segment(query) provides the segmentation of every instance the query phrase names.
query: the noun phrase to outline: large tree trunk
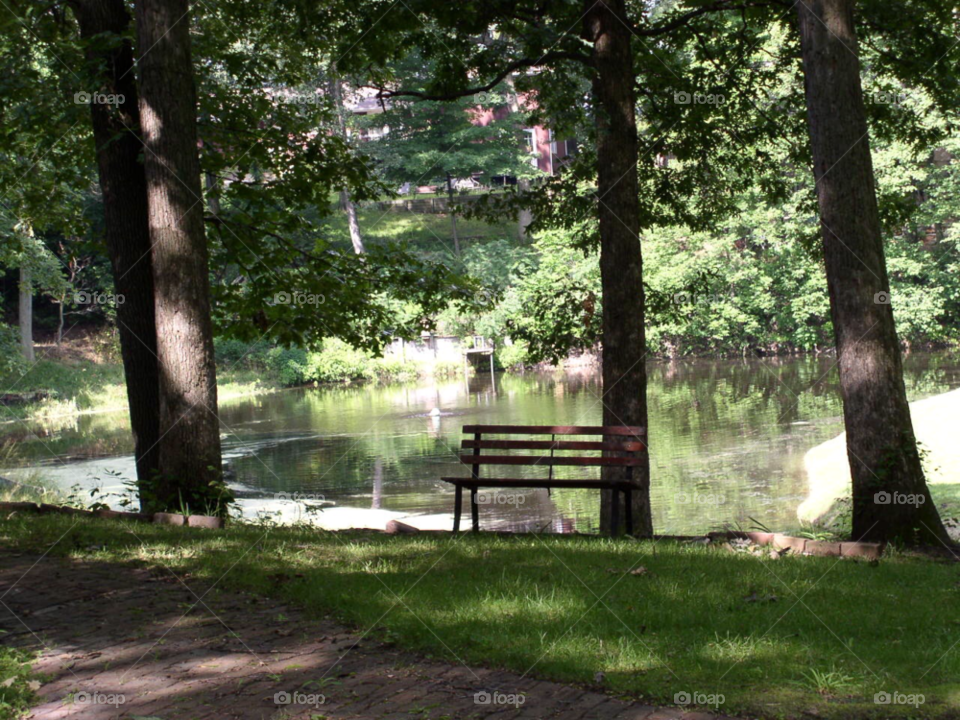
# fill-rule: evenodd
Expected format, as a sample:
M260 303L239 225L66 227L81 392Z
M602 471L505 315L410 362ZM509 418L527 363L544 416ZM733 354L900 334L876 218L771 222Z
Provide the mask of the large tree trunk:
M602 337L603 425L647 426L645 347L645 301L642 280L642 260L639 236L640 216L637 164L638 158L633 62L624 0L585 0L584 37L593 43L594 76L592 91L597 138L599 231L601 244L600 263L603 298ZM634 479L640 488L634 494L634 528L637 535L649 536L653 532L649 494L650 476L648 463L634 469ZM601 508L601 528L609 530L611 493L603 492ZM604 468L604 477L621 478L626 471L621 468Z
M140 126L137 90L131 43L126 39L116 44L91 43L86 58L94 67L104 93L124 96L124 101L118 105L90 104L105 219L105 236L112 267L115 291L125 299L116 308L120 342L134 442L134 449L141 506L144 511L152 511L149 488L159 474L159 374L157 357L152 265L144 169L140 157L144 148L137 134ZM74 5L82 39L90 40L106 33L125 38L131 19L123 0L78 0Z
M192 511L222 512L217 491L222 475L207 253L204 227L200 169L197 145L197 106L191 57L187 0L140 0L136 5L138 46L146 50L137 58L140 71L140 115L146 149L144 157L153 263L158 356L160 365L160 479L157 501L171 508L190 503Z
M329 89L337 117L337 133L346 143L347 139L347 130L341 80L337 74L336 64L332 63L330 69ZM354 250L356 254L363 254L365 249L357 217L356 209L348 191L345 187L340 193L340 205L347 215L349 232Z
M21 343L21 351L25 360L32 363L35 359L33 336L33 287L29 267L24 263L20 268L18 310L18 314Z
M838 357L848 455L853 481L853 535L855 539L936 542L947 537L927 487L917 449L903 380L901 358L892 312L860 76L857 41L853 20L854 0L808 0L798 5L807 108L826 270Z

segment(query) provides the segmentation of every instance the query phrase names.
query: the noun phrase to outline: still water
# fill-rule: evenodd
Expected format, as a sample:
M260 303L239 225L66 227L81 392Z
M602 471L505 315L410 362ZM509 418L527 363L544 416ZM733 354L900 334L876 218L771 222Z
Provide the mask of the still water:
M389 517L409 517L421 527L450 527L454 492L438 478L468 474L456 459L463 424L601 425L602 389L596 368L568 372L480 375L470 381L296 389L225 402L221 407L223 449L241 505L248 515L283 507L320 507L327 526L381 527ZM842 432L835 357L808 358L655 362L648 364L653 512L658 533L702 532L732 524L780 527L796 524L796 509L806 494L805 452ZM132 473L130 430L124 413L71 417L61 425L49 424L19 438L21 449L48 478L67 488L74 484L116 487ZM481 508L482 528L588 532L597 529L599 503L596 490L546 490L521 491L512 501ZM906 382L911 401L960 387L960 356L914 353L905 359ZM560 473L583 473L581 468L557 468ZM546 473L546 468L524 468L532 474ZM284 502L298 494L305 504Z

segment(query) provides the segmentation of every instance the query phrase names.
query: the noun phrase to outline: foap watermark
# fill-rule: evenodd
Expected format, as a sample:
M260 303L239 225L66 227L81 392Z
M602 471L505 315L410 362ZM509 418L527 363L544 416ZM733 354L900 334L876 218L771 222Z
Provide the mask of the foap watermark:
M691 693L685 691L676 693L674 697L675 704L683 706L688 705L708 706L716 708L724 703L725 699L723 694L714 694L695 692Z
M297 691L292 692L282 691L274 694L274 704L280 706L293 705L311 706L316 708L325 703L326 699L325 695L318 693L305 693Z
M909 494L894 492L881 491L874 494L874 503L880 505L908 505L918 507L926 502L926 496L922 494Z
M882 91L876 92L868 92L864 93L864 102L867 104L890 105L901 107L907 104L909 98L904 92Z
M478 105L485 105L496 104L500 102L500 97L498 94L489 92L480 92L473 95L473 101Z
M894 304L901 309L912 306L921 306L924 301L923 297L917 294L912 295L899 292L885 291L881 291L874 294L874 303L880 305L890 305Z
M316 294L297 291L291 292L282 291L275 294L273 301L273 305L310 305L317 306L325 303L325 297L321 294Z
M122 94L110 94L98 92L90 92L82 91L74 94L74 103L78 105L104 105L117 106L125 102L125 96Z
M473 297L475 304L482 306L492 305L495 299L494 295L490 290L482 289L476 292Z
M525 703L525 696L521 693L502 693L495 691L492 693L484 690L474 694L474 701L476 705L501 705L512 706L516 708Z
M679 91L674 93L674 104L687 105L691 104L700 105L717 105L725 103L725 96L721 94L709 94L694 92Z
M125 303L125 298L123 294L104 293L81 291L75 293L73 297L74 303L78 305L119 305Z
M492 492L479 492L476 497L476 501L478 505L514 505L518 506L525 504L525 495L516 493Z
M726 501L725 496L720 494L706 493L687 493L684 492L675 494L675 501L679 504L714 505L723 505Z
M673 294L674 305L711 305L720 304L729 300L733 296L720 294L711 294L683 292Z
M73 703L79 705L105 705L112 706L116 708L125 703L125 695L117 693L109 693L81 691L73 695Z
M891 693L884 691L874 694L874 703L881 705L907 705L917 708L926 701L924 694L907 694L896 692Z
M297 502L325 502L325 496L321 494L293 492L294 493L281 492L274 494L274 498L278 500L285 500Z

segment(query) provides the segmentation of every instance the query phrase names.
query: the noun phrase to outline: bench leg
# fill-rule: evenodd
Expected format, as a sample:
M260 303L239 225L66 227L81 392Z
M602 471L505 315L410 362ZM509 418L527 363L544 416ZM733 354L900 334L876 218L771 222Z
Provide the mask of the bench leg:
M479 532L479 518L478 513L479 509L477 501L477 488L472 486L470 499L471 501L472 527L474 532Z
M610 533L612 537L616 537L619 533L619 517L620 513L619 508L619 500L620 488L612 488L611 506Z
M454 519L453 532L459 532L462 509L462 486L456 484L455 489L455 515Z
M633 533L633 519L632 496L632 490L627 487L624 491L626 534L632 537Z

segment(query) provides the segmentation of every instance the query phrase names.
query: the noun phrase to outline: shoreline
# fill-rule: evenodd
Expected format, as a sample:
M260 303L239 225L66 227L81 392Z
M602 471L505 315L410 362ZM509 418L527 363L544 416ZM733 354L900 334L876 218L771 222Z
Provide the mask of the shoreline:
M960 422L960 388L909 403L911 417L923 460L926 478L935 502L952 507L954 503L955 490L960 492L960 445L956 441L956 428ZM802 523L818 524L834 522L843 510L842 504L851 498L851 476L846 451L846 432L808 450L804 457L804 466L807 474L808 494L797 510L798 520Z

